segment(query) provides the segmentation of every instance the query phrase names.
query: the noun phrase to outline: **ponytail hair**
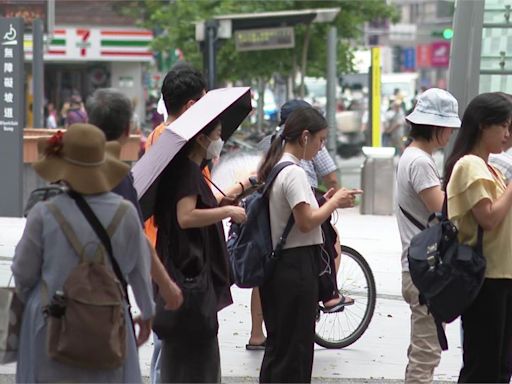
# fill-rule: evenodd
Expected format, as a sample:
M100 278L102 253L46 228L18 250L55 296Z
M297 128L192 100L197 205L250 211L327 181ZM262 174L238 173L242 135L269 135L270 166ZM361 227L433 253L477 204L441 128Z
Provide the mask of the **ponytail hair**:
M260 166L257 173L257 177L259 182L265 182L272 169L277 163L281 158L284 152L285 138L283 132L276 136L272 142L270 147L265 157L263 162Z
M286 120L283 131L274 139L263 161L258 170L257 175L259 182L265 182L271 171L284 154L284 147L287 142L293 143L298 141L301 136L303 131L309 131L312 135L328 127L327 122L319 111L312 107L301 107L293 111Z

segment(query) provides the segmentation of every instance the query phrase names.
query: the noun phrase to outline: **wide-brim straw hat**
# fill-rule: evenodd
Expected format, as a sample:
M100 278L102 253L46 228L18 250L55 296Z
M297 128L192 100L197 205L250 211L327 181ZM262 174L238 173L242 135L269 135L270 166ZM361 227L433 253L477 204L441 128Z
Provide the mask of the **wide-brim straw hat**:
M38 142L38 150L43 157L32 165L38 175L49 182L66 181L74 191L83 194L96 194L110 191L119 184L129 171L129 166L116 158L120 151L120 144L116 142L107 143L104 133L98 128L89 124L73 124L63 133L59 132L49 138L41 138Z

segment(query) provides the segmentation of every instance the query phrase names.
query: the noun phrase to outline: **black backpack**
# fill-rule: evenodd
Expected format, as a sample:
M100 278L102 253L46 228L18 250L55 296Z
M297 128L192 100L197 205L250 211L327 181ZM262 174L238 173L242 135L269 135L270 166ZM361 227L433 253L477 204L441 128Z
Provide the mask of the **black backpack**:
M457 237L458 231L454 224L447 218L447 202L445 197L442 212L431 215L426 226L419 222L400 206L400 209L411 222L422 231L412 238L408 252L409 269L413 283L420 292L420 304L426 304L435 321L440 345L443 350L448 350L448 344L442 323L450 323L460 316L471 304L477 296L484 281L486 264L483 254L483 229L478 225L477 243L474 248L464 244L460 244ZM432 222L437 219L437 223Z
M272 246L272 238L270 224L269 197L270 189L276 177L284 168L293 164L293 162L283 162L277 164L272 170L263 187L243 200L247 216L247 221L241 224L231 223L227 244L231 270L235 284L242 288L252 288L261 286L266 279L272 274L274 264L286 242L287 237L294 223L293 213L289 218L284 231L274 250Z

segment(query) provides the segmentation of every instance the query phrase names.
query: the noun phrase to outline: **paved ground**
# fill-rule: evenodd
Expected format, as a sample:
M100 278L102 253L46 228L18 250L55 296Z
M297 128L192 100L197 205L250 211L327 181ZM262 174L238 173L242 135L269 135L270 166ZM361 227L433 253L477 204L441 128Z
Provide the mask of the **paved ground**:
M339 212L337 225L342 235L342 242L358 250L365 256L374 272L377 286L378 298L374 317L367 331L359 341L344 350L327 350L316 346L313 376L316 382L364 383L401 382L406 363L406 350L408 345L409 329L408 307L403 302L400 295L400 243L395 218L391 216L378 216L360 215L356 208ZM246 351L244 347L249 335L250 323L249 309L250 291L233 288L235 304L220 312L220 340L223 378L224 382L256 382L263 352ZM21 235L24 223L23 219L0 218L0 284L6 284L9 278L9 264L17 241ZM435 379L441 381L456 381L461 362L459 326L458 320L447 327L450 350L444 353L440 366L436 372ZM148 375L152 348L149 343L140 349L140 359L143 375ZM15 369L14 365L0 366L0 383L12 381L12 375Z

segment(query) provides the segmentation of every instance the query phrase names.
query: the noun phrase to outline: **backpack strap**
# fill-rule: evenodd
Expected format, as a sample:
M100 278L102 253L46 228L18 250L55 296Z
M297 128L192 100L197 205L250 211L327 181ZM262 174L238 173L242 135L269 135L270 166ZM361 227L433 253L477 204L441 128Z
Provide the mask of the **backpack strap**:
M438 337L438 339L441 349L444 351L448 350L448 343L444 328L441 322L434 318L435 323Z
M421 231L423 231L425 228L426 230L426 226L421 223L416 219L407 211L399 205L399 207L401 211L407 219Z
M53 215L66 237L73 249L80 257L83 253L83 247L78 238L70 223L66 220L60 209L51 201L47 201L45 204L49 210ZM44 308L49 304L49 300L48 287L46 282L42 278L41 289L41 302Z
M67 194L74 200L78 207L89 223L103 244L107 252L114 272L116 276L121 283L128 306L128 313L131 323L131 327L135 337L136 336L133 318L131 312L131 306L127 287L127 283L117 262L113 255L113 251L110 239L110 236L97 217L92 209L82 195L70 189ZM120 210L123 209L125 214L127 208L123 208L119 207L112 220L110 226L114 232L122 217ZM123 200L122 205L126 202ZM117 219L118 213L120 217Z
M126 200L123 200L115 213L111 222L107 228L107 234L111 237L112 237L123 218L129 207L130 202L129 204Z
M270 189L273 183L280 172L285 168L291 165L295 165L296 164L290 161L284 161L286 162L281 162L274 166L267 178L265 182L265 185L262 194L264 195L268 195Z
M477 223L478 226L477 231L477 240L476 244L474 248L477 252L479 254L483 257L483 228ZM442 211L442 215L447 219L448 219L448 199L446 191L443 203Z
M83 252L83 247L78 238L70 223L66 220L64 216L58 207L50 201L45 204L46 205L55 218L72 247L77 254L81 256Z
M443 325L443 322L436 319L434 315L429 311L427 312L433 317L435 324L438 338L439 344L442 350L444 351L448 350L448 343L447 339ZM427 301L424 296L423 294L419 293L418 297L420 306L421 305L427 305ZM428 310L428 305L427 308Z
M67 193L75 202L89 223L107 251L112 267L118 279L121 283L126 297L128 300L127 284L119 266L113 255L113 251L109 235L91 208L81 194L71 190Z
M272 170L266 180L264 188L262 193L264 196L268 196L269 191L273 183L280 172L285 168L291 165L296 164L290 161L286 161L277 164ZM294 218L293 213L290 215L282 235L281 236L272 253L271 257L273 258L277 257L284 247L286 243L287 238L294 224Z
M271 255L272 258L278 257L284 246L286 243L287 238L293 226L294 222L294 218L293 213L292 213L289 218L282 235L281 236L278 243L274 249Z

